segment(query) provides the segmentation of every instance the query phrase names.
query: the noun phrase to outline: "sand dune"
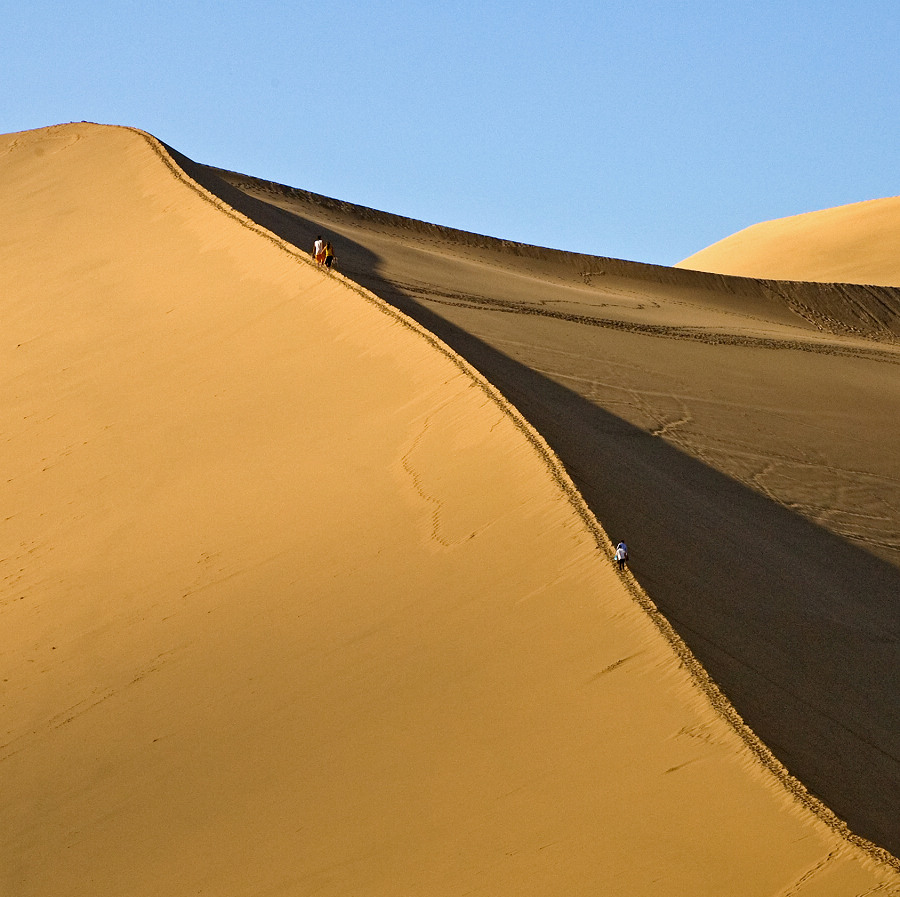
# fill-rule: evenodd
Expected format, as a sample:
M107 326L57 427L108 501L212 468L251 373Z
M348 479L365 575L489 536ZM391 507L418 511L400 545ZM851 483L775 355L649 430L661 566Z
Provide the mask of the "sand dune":
M696 253L679 263L676 267L732 275L787 280L900 286L900 254L896 251L900 237L900 196L852 204L760 223L732 235Z
M3 709L1 885L8 895L275 894L900 894L900 865L890 854L852 834L749 733L640 586L667 580L672 594L697 595L698 614L707 614L704 579L721 589L728 571L666 554L686 516L734 510L717 534L726 541L778 512L791 557L806 577L822 543L865 580L866 594L819 594L827 569L776 608L766 582L722 597L738 648L720 633L702 633L740 669L755 650L756 672L825 719L840 688L852 706L863 661L875 674L892 661L891 616L873 582L897 575L889 524L828 516L813 527L813 504L873 408L858 399L897 371L893 345L871 339L895 327L889 292L868 336L827 334L762 287L705 294L667 274L654 281L573 257L438 235L424 225L392 233L385 217L314 205L267 186L281 207L256 203L138 131L77 124L0 138L0 294L4 316L2 627ZM891 677L867 707L857 706L843 756L868 764L862 737L884 746L898 733L893 719L873 719ZM811 495L803 517L740 485L775 446L790 456L762 482ZM812 639L795 663L813 663L793 692L771 627L801 625ZM293 246L328 223L343 274L327 274ZM629 495L638 512L668 486L680 489L642 533L618 490L639 474L649 481ZM883 806L850 775L849 804L867 837L884 821ZM616 534L633 535L635 578L614 571L596 513ZM783 380L766 380L774 352L797 382L800 421L784 427ZM828 388L855 371L854 402L835 394L835 413L810 417L822 380ZM881 477L885 454L857 449L856 468ZM814 458L795 436L805 430L829 434ZM869 519L875 498L864 489L845 500ZM758 576L753 560L738 551L733 564ZM859 311L834 326L856 334ZM815 656L840 648L826 665Z
M630 534L638 578L755 729L793 772L862 833L900 853L896 808L900 803L900 713L893 683L900 658L895 595L900 594L900 468L894 422L900 414L895 342L900 326L900 289L751 280L543 250L424 224L243 176L204 169L179 156L192 174L284 238L306 247L320 229L337 240L342 269L439 335L486 374L550 442L596 515L611 532Z

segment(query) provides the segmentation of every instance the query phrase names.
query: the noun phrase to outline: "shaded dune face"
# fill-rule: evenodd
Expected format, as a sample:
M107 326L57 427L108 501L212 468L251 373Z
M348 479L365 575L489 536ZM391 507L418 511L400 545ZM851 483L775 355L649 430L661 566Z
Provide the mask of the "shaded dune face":
M900 286L900 255L896 252L900 234L900 196L852 204L760 223L725 238L682 261L676 267L731 275L799 281L865 284L888 286Z
M690 363L720 378L722 348L754 357L782 338L822 367L795 371L810 383L832 363L857 365L861 383L889 364L890 347L827 334L764 291L712 301L668 282L654 295L613 265L572 276L574 261L454 244L389 232L378 215L313 218L269 186L280 206L247 197L138 131L80 124L0 137L0 301L4 318L0 652L3 691L1 891L17 895L283 894L606 893L775 894L893 893L900 885L897 860L854 835L748 731L638 583L670 584L675 625L679 599L706 580L727 587L714 553L685 564L674 552L688 520L727 546L759 524L782 527L779 552L799 564L820 538L867 588L852 608L857 628L833 665L819 664L811 643L802 660L821 681L790 691L793 656L773 633L800 625L825 640L849 618L831 593L779 605L774 584L748 591L759 568L735 552L746 575L716 614L702 589L691 625L741 672L752 650L760 680L776 681L796 707L841 687L852 704L860 652L887 632L877 578L896 568L692 456L711 422L665 418L651 433L652 391L680 403ZM636 577L615 571L597 509L630 541ZM335 239L340 274L326 273L307 258L308 237L319 227ZM854 780L848 806L877 822L879 806ZM858 706L851 736L889 739ZM701 356L660 355L654 373L646 347L661 342ZM730 354L724 367L745 383L767 367L740 367ZM584 279L611 280L609 296ZM638 519L666 489L670 500ZM829 433L856 425L836 416ZM780 405L759 402L778 421Z

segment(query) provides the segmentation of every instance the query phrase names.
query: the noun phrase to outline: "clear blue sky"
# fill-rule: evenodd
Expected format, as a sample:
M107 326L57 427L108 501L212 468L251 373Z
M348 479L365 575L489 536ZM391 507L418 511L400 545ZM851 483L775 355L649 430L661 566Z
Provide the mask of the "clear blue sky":
M19 0L5 5L0 60L0 134L81 119L143 128L194 159L392 212L516 241L668 265L737 230L763 220L900 193L900 2L859 0L711 0L595 2L363 2L309 3L173 0Z

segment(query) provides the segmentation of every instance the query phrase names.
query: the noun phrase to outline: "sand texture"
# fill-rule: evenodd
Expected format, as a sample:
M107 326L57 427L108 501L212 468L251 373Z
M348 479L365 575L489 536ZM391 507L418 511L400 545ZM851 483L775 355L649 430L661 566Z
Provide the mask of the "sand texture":
M760 897L900 895L896 818L898 786L897 620L897 293L783 293L767 284L550 252L433 227L198 166L139 131L80 123L0 137L3 519L0 546L0 668L2 683L0 893L11 897L185 895L756 895ZM319 229L336 242L340 274L317 268L306 251ZM613 569L608 535L631 542L633 575Z
M696 253L679 263L676 267L732 275L786 280L900 286L900 196L856 203L764 222L742 230Z

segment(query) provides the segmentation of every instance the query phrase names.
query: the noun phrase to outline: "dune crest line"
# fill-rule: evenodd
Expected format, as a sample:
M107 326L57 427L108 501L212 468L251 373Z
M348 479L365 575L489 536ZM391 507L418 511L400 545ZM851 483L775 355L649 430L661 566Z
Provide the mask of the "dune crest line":
M302 249L321 230L342 245L342 270L435 333L476 366L524 413L560 457L598 520L642 546L634 564L642 583L750 726L793 774L859 833L899 855L900 779L896 696L889 686L900 659L896 637L896 596L900 590L900 543L897 538L900 477L893 422L900 412L893 327L896 289L844 284L747 281L679 269L663 269L513 244L324 199L306 191L186 162L191 174L246 214ZM700 563L685 562L687 545Z
M844 838L880 862L900 872L900 860L885 849L852 832L845 822L795 778L746 724L740 715L630 571L622 577L636 604L644 611L687 669L716 711L740 737L759 763L777 779L791 796ZM367 302L415 333L459 368L472 383L503 411L532 446L594 539L601 562L612 564L613 542L593 514L557 456L543 438L506 397L465 359L424 327L375 294L338 272L329 272L328 276L337 277ZM132 129L147 140L176 176L187 183L208 201L244 226L266 238L303 264L315 266L315 262L296 246L272 233L229 205L195 180L171 157L165 144L146 132ZM764 289L772 288L768 282L701 272L685 272L689 276L734 289L736 285L758 284ZM556 252L490 238L476 238L476 244L482 245L482 240L505 247L515 246L516 251ZM654 274L671 270L655 266L609 259L612 268L618 263L630 269L638 267ZM900 289L885 288L900 308ZM427 231L436 228L441 231L453 230L415 221ZM893 308L886 306L892 323L900 322ZM353 205L316 197L340 208ZM389 220L399 216L378 212ZM851 327L841 324L842 329L858 332ZM677 282L679 271L672 276ZM886 331L893 335L893 326Z

